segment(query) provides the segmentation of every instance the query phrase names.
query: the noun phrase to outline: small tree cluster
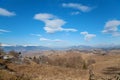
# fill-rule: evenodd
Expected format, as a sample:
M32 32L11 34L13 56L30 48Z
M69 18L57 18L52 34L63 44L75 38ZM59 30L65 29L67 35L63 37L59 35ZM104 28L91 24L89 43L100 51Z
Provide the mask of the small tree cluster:
M2 44L0 42L0 55L4 55L5 53L4 49L2 48Z
M17 58L18 58L20 54L17 52L13 50L11 50L10 52L9 50L9 55L11 55Z

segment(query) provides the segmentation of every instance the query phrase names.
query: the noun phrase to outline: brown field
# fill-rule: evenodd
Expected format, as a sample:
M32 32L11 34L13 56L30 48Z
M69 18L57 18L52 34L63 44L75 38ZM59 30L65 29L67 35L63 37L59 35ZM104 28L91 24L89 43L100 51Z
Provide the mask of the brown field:
M47 51L45 55L45 51L44 53L44 57L41 57L44 59L39 59L42 61L37 61L40 55L39 54L35 55L34 56L36 56L36 60L30 59L28 56L24 58L25 62L22 64L17 64L8 62L10 61L5 61L0 59L0 63L4 63L7 67L7 69L0 69L0 80L90 80L90 73L94 74L94 80L108 80L108 78L113 78L115 76L119 73L120 73L120 51L118 50L119 51L111 50L113 51L108 51L110 52L104 55L100 54L86 53L87 52L74 51L61 51L51 52ZM30 56L32 58L34 57L32 56ZM113 79L115 80L117 80L118 79ZM41 63L38 63L39 62ZM91 70L91 73L90 72ZM105 79L102 79L103 78Z

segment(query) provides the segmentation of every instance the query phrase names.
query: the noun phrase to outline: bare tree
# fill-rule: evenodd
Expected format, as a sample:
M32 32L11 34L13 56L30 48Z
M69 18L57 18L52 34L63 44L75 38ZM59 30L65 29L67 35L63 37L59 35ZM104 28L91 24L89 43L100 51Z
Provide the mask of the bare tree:
M13 50L12 50L8 52L10 53L9 54L17 58L19 58L19 53Z
M6 54L5 53L2 47L2 44L0 42L0 55Z

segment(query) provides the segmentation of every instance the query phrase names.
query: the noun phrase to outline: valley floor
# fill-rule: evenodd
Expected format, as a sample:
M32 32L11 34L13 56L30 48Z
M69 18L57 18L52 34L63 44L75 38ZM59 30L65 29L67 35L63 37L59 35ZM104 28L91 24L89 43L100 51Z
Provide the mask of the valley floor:
M105 55L93 54L80 54L84 60L86 61L90 59L92 59L96 61L85 69L77 67L74 67L74 68L56 65L44 64L38 64L33 61L28 59L29 64L20 64L6 63L7 67L10 70L4 69L0 69L0 80L92 80L93 77L94 79L95 80L108 80L110 77L110 80L120 80L120 79L116 79L117 78L119 77L120 78L120 54L109 54ZM66 56L65 56L62 54L61 53L60 57L65 58L69 56L73 56L73 54ZM52 58L57 58L58 54L55 54L50 57ZM77 57L79 54L76 54ZM91 69L91 73L90 71ZM112 79L113 77L114 79ZM75 58L75 55L74 56Z

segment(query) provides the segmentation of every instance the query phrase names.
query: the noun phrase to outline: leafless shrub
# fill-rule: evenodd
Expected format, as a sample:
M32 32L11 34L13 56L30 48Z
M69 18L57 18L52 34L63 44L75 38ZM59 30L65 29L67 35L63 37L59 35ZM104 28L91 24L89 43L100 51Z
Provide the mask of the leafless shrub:
M84 59L83 64L83 69L88 69L88 67L86 61Z
M102 73L105 74L109 74L107 75L114 74L119 74L120 72L120 68L116 67L108 67L104 69L103 69Z
M49 60L48 63L48 64L56 66L66 67L71 68L82 68L83 64L83 61L82 57L78 56L74 57L76 56L72 57L66 58L57 57L57 58L53 60Z
M93 59L88 59L87 62L88 67L89 66L97 62Z
M13 50L11 50L10 52L9 50L9 55L11 55L17 58L19 57L19 53Z
M18 74L17 73L16 78L15 80L31 80L31 77L28 75L22 74ZM12 80L12 79L11 78L11 80Z
M2 48L2 44L0 42L0 55L4 55L5 53L4 49Z

